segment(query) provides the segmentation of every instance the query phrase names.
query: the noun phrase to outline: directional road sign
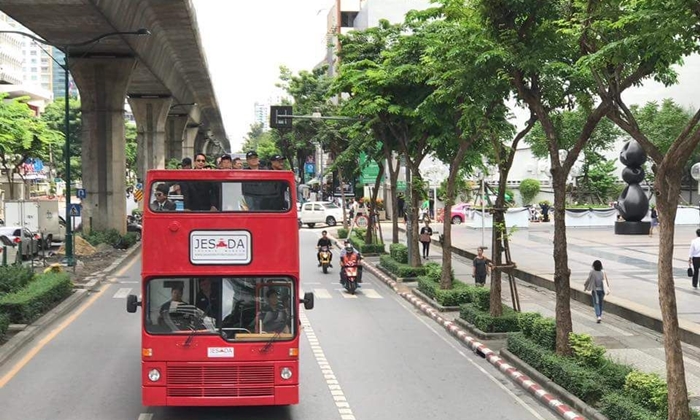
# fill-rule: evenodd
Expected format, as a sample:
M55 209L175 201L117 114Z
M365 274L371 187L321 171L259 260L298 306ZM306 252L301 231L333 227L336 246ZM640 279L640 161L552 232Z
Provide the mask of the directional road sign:
M69 212L68 216L74 217L72 216L79 217L81 216L82 205L81 204L71 203L69 208Z
M81 188L76 190L76 194L77 198L81 199L81 200L86 198L87 195L86 190L87 189Z

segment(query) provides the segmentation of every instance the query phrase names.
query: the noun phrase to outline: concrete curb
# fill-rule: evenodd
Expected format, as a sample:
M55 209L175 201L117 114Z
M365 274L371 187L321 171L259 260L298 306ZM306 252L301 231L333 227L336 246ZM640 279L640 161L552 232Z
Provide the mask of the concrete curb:
M370 264L364 264L373 275L381 280L390 287L398 294L446 329L449 333L457 338L477 354L481 356L498 369L514 382L518 384L560 417L569 420L586 420L581 415L546 391L539 385L508 363L487 347L470 336L455 323L444 318L434 309L411 293L398 291L396 282L392 280Z
M0 346L0 367L21 349L32 341L38 335L48 328L59 319L69 313L78 306L83 300L89 296L90 292L98 288L105 278L124 263L124 261L132 257L140 248L140 242L118 258L108 267L90 276L94 278L84 285L77 285L71 295L62 302L31 324L27 326L14 336L6 343Z

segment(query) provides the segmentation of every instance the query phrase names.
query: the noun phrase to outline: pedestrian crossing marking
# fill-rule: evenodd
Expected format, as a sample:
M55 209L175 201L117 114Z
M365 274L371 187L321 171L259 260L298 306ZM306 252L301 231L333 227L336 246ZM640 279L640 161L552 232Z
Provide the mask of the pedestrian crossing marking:
M343 298L350 299L357 299L359 295L355 294L351 294L347 291L344 289L336 289L342 296Z
M332 297L328 291L329 290L323 289L313 289L315 298L322 299L331 299Z
M371 299L379 299L384 298L374 289L363 289L359 292L361 292L361 294Z
M129 294L131 292L132 288L121 288L114 294L113 298L116 299L121 299L126 298Z

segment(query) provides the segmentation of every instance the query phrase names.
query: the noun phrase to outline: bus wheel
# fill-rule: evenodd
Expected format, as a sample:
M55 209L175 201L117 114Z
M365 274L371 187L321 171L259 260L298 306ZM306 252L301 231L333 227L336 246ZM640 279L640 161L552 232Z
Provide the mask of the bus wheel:
M307 223L307 225L309 228L313 228L315 225L315 223Z

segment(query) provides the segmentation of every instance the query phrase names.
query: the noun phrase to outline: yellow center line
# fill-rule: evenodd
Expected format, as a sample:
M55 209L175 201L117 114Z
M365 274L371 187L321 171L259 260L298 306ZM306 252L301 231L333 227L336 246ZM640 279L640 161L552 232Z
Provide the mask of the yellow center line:
M112 284L103 284L100 290L92 296L77 310L67 318L55 329L41 340L0 379L0 388L2 388L26 365L50 342L59 334L72 323L100 297ZM133 258L129 264L117 272L114 276L120 276L131 268L138 258Z

